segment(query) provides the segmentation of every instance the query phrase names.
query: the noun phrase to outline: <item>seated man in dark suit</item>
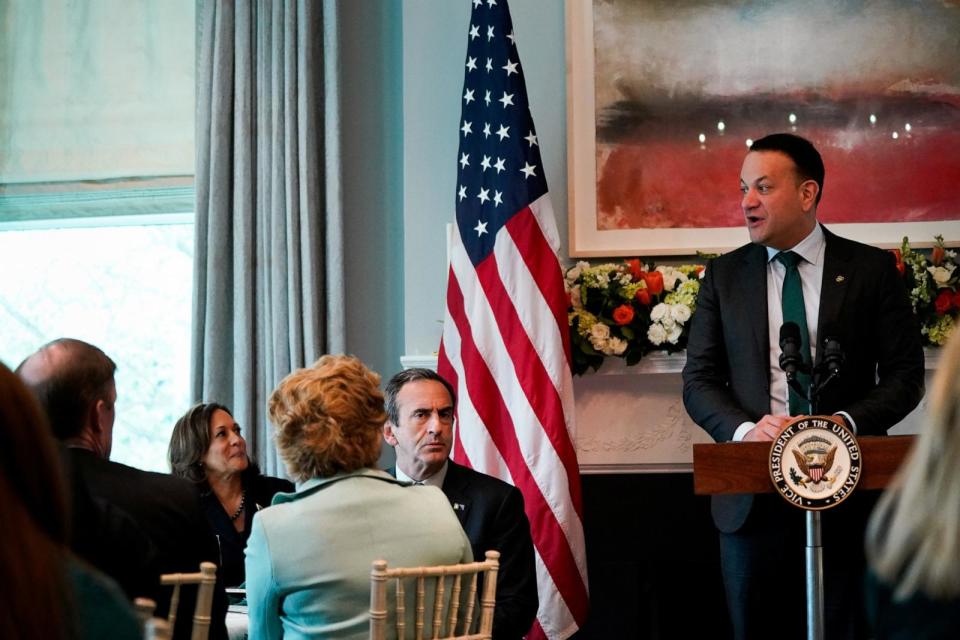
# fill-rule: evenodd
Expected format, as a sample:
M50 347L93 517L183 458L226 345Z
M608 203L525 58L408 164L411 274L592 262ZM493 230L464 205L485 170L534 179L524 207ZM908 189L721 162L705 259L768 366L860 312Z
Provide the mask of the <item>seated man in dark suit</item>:
M396 468L389 471L399 479L440 487L447 496L470 541L475 560L483 560L488 549L501 552L493 630L493 640L517 640L529 631L538 610L538 600L533 546L521 492L516 488L498 479L449 461L456 394L448 382L430 369L409 369L396 374L387 384L385 394L388 419L384 427L384 437L396 451Z
M74 507L115 509L129 517L152 544L156 553L155 572L197 572L201 561L218 561L216 543L207 529L196 494L186 481L167 475L144 471L109 461L115 415L116 389L114 379L115 363L99 349L80 340L58 339L46 345L26 359L16 372L32 390L46 411L55 435L65 445L71 482L75 485ZM119 550L106 547L110 540L103 540L99 548L89 549L94 534L86 529L99 519L88 510L73 514L74 542L85 541L88 547L74 549L93 563ZM195 589L183 589L174 638L189 638L195 602ZM225 638L226 597L219 580L215 592L211 626L211 638ZM157 596L157 615L165 616L169 607L170 589L158 589L147 595ZM102 570L109 572L113 567L99 565ZM158 574L147 576L151 580L158 580ZM76 500L89 495L93 500Z

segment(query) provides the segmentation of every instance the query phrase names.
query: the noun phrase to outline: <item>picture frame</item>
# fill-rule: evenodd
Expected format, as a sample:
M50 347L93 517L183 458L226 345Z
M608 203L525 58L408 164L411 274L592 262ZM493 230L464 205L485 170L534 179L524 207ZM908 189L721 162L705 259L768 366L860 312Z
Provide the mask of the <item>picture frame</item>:
M690 152L678 153L676 163L680 168L694 166L683 157L702 163L694 179L663 187L667 194L656 195L668 206L683 212L682 191L698 188L696 176L710 173L713 177L711 194L699 194L697 202L709 204L695 209L705 220L693 220L694 216L684 215L677 224L662 220L645 226L641 215L639 224L622 215L609 224L610 215L598 204L598 199L608 200L607 185L598 173L598 156L610 163L610 147L606 139L598 143L597 56L604 56L603 43L595 42L595 15L598 7L609 14L610 8L629 4L629 10L671 13L672 25L676 15L695 16L692 6L709 16L690 21L690 32L675 46L681 51L680 60L688 50L693 59L678 66L681 77L685 70L696 66L696 56L703 56L710 46L723 53L722 44L716 49L719 37L708 30L710 16L719 21L733 19L710 9L729 10L730 3L702 1L682 3L683 7L666 0L566 0L569 232L569 252L572 257L645 255L666 256L724 252L750 241L739 210L740 195L738 189L740 164L748 149L746 143L749 137L741 135L737 145L732 144L737 133L757 131L759 136L779 130L793 131L812 140L824 156L827 172L824 187L824 202L819 211L821 222L840 235L884 248L898 247L906 235L914 247L931 246L934 235L943 235L952 246L960 239L960 181L950 177L960 170L960 105L942 109L935 116L938 120L932 128L923 124L932 121L929 100L925 102L922 95L913 102L923 102L920 107L873 92L860 102L848 101L832 106L839 112L848 109L851 122L855 117L854 137L863 144L847 155L822 142L826 137L835 142L841 132L838 125L809 125L824 109L822 102L813 102L810 96L801 96L800 122L772 120L769 105L779 106L784 100L774 91L717 106L713 103L698 103L696 92L684 97L685 102L675 112L696 114L711 109L733 114L715 119L718 129L703 125L699 130L706 140L694 136L698 129L691 129ZM922 25L929 21L929 33L922 34L929 42L926 48L927 59L917 58L914 65L960 69L960 51L955 43L943 51L943 42L949 42L949 31L960 24L960 12L947 9L947 25L942 15L896 15ZM757 11L784 13L783 19L790 20L790 9L799 16L804 7L798 2L775 3L771 0L751 0ZM946 158L933 164L933 174L923 175L917 159L941 158L922 146L928 143L928 132L940 150L947 149ZM960 95L960 72L947 71L937 82ZM897 109L927 108L919 114L915 126L896 118ZM813 80L835 82L827 73L850 77L851 71L838 63ZM874 176L869 182L873 188L868 198L857 192L858 176ZM640 171L631 160L620 164L628 192L633 172ZM872 210L854 208L858 197L865 202L882 204L876 219L864 219L873 215ZM632 90L643 93L645 78L639 76L625 81L627 95ZM642 167L642 180L654 184L646 191L656 191L656 177L648 178L647 167ZM724 217L725 224L713 224L712 202ZM888 2L887 10L894 13L911 10ZM935 196L922 193L932 183L938 188ZM885 157L865 167L861 158ZM893 155L883 146L885 155L873 152L888 141ZM642 156L644 145L636 142L633 154ZM869 120L875 109L881 116L880 122ZM670 113L671 104L659 106L662 113ZM876 20L889 20L891 15L870 16ZM794 80L783 77L777 89ZM921 95L922 87L906 97ZM650 210L660 206L659 201L646 207ZM702 40L709 40L708 45L697 49ZM730 121L724 133L722 119ZM652 148L663 141L655 140L647 148ZM779 34L788 39L793 30ZM632 199L625 197L621 200L629 206ZM924 67L917 72L930 73L930 69ZM855 37L851 46L859 46ZM947 34L945 41L938 34ZM838 5L850 4L843 0Z

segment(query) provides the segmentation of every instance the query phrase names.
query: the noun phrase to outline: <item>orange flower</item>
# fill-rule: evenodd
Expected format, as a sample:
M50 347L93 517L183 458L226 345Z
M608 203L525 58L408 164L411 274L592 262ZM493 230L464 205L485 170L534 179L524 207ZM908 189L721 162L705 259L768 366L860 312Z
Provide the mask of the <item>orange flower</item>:
M634 312L633 307L627 304L623 304L613 310L613 320L619 325L625 325L630 323L634 317Z
M900 249L893 249L891 250L895 257L896 263L896 268L902 276L905 272L905 265L902 254Z
M662 273L653 270L652 272L644 273L643 278L648 291L651 296L659 295L663 290L664 286Z
M642 266L638 258L634 258L625 261L628 266L634 282L638 281L642 279L644 273L642 269Z
M635 295L635 299L641 304L645 306L649 306L651 302L651 297L649 291L646 289L638 289Z
M934 266L940 266L943 262L945 255L945 251L944 247L940 246L934 246L932 250L931 257L931 261Z

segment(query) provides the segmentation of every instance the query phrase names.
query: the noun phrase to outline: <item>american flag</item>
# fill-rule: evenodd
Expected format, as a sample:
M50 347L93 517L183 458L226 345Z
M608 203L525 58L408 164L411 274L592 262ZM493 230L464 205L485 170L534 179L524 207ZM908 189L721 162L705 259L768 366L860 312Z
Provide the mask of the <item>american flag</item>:
M456 461L511 483L522 491L535 547L540 608L529 638L565 639L574 633L586 619L588 596L579 471L573 443L574 409L566 312L568 303L557 253L560 246L524 80L506 0L473 0L465 67L456 194L456 223L451 231L447 305L437 371L457 387L459 403L453 455Z

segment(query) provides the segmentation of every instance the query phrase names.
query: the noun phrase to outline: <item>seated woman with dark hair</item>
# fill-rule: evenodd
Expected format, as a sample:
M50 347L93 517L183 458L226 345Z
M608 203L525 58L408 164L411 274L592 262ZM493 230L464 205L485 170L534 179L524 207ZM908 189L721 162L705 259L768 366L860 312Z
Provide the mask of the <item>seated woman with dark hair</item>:
M282 381L269 400L269 416L276 429L277 448L299 485L296 494L278 496L273 507L256 516L246 553L250 638L271 640L282 637L344 639L368 639L371 563L382 557L393 567L473 562L470 543L442 490L431 486L410 486L375 468L381 449L381 433L386 417L379 377L354 357L324 355L313 367L293 372ZM407 628L414 628L415 607L407 606Z
M215 403L201 403L190 409L175 425L169 447L168 455L173 474L190 480L198 489L205 514L220 547L220 567L218 574L227 586L235 586L244 582L244 553L254 514L261 509L270 505L275 493L294 491L294 485L286 480L262 475L256 464L249 459L241 429L225 406Z
M74 557L67 547L67 500L61 464L50 428L38 404L25 386L7 367L0 363L0 523L0 629L0 638L87 639L108 637L133 640L141 637L141 630L132 609L115 583Z

